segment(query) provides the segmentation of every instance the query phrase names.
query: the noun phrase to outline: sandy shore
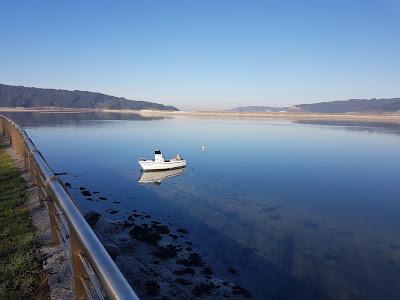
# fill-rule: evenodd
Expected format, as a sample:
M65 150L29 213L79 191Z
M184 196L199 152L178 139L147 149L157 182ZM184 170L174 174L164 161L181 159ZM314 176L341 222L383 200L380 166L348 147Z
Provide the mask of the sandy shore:
M321 120L344 121L367 122L400 123L400 113L374 114L360 114L356 113L338 114L305 113L279 112L242 113L236 112L229 112L209 111L205 112L175 111L138 110L120 110L98 109L74 109L70 108L50 109L33 109L0 107L0 112L30 112L53 113L71 113L94 112L125 113L133 113L145 116L183 117L211 118L214 119L228 118L241 119L270 119L293 120Z
M106 112L135 113L139 113L144 116L162 116L185 117L190 117L213 118L217 119L222 118L249 119L271 119L294 120L330 120L345 121L368 122L377 122L400 123L400 113L392 114L325 114L303 113L270 112L254 113L223 112L198 112L176 111L177 112L164 111L140 110L142 111L123 110L119 111L115 110L102 110Z

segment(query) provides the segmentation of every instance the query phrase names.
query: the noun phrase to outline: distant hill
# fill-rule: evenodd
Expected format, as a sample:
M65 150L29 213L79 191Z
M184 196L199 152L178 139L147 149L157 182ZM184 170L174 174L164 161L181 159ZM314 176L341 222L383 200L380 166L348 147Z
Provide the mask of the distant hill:
M38 108L48 107L61 108L92 108L117 109L128 109L139 110L143 109L177 111L178 109L174 107L151 102L130 100L124 98L111 96L99 93L75 90L73 91L54 89L47 89L18 86L13 86L0 84L0 107L15 107Z
M311 104L302 104L293 106L289 108L289 111L294 112L302 112L325 113L381 113L396 112L400 112L400 98L391 98L389 99L357 99L343 100L327 102L323 102Z
M234 112L276 112L287 111L288 109L288 107L279 107L261 106L247 106L243 107L237 107L227 111Z

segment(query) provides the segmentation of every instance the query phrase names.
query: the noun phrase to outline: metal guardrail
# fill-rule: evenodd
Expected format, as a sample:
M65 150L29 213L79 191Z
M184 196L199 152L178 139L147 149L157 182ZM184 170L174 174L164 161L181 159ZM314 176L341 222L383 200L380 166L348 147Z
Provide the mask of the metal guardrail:
M37 149L32 141L20 127L7 117L0 115L0 125L5 136L9 138L11 146L24 158L25 167L30 170L32 176L37 186L40 203L48 208L51 231L51 236L53 245L61 244L66 250L70 267L74 278L76 299L139 299L131 287L84 218L77 206L58 178L53 172L42 155Z

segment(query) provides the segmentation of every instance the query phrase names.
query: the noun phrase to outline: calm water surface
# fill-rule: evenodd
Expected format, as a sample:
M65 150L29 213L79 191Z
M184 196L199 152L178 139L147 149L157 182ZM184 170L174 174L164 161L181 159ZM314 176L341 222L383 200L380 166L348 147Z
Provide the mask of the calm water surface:
M310 122L294 123L287 121L178 118L143 118L136 115L101 114L24 114L12 114L15 120L22 125L56 172L68 172L61 178L72 185L71 192L84 212L98 211L109 224L128 220L135 209L175 228L184 227L189 232L174 243L190 241L194 251L200 254L214 272L213 277L238 283L249 291L252 299L400 299L400 127L396 125L325 122L321 125ZM187 169L159 182L143 184L138 182L142 175L136 160L143 157L152 158L155 148L160 148L168 159L179 152L188 162ZM121 244L126 240L102 225L103 233ZM91 195L89 200L80 193L80 186L100 193ZM127 262L117 259L125 273L134 273ZM121 246L128 256L136 252L127 246ZM174 267L168 264L162 274L172 272ZM100 194L108 200L96 199ZM190 293L192 287L182 286ZM160 269L164 268L162 264L153 267ZM151 181L151 177L141 179Z

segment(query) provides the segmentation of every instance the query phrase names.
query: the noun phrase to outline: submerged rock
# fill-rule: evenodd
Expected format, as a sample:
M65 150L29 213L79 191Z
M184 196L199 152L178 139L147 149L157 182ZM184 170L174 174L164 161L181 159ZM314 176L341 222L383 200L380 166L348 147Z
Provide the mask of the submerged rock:
M107 198L102 196L98 198L101 200L107 200Z
M237 274L237 270L235 268L231 267L229 267L228 270L230 273L234 275Z
M174 274L177 275L191 274L195 274L195 270L193 268L187 267L185 268L173 271Z
M176 263L181 264L187 267L191 266L194 267L201 267L205 266L205 264L202 259L200 255L196 253L191 253L188 258L178 259Z
M166 247L160 246L159 246L152 252L153 256L163 260L167 260L173 258L177 256L177 253L182 249L178 246L177 246L169 244L170 245L164 246Z
M187 286L187 285L191 285L194 283L191 281L180 277L176 279L176 282L179 284Z
M153 280L149 280L145 282L145 290L147 294L151 296L157 296L160 290L160 288L159 283Z
M205 294L210 294L212 290L216 288L216 286L211 282L207 282L203 283L203 282L195 286L193 290L192 289L192 294L198 297L199 297Z
M96 212L88 212L90 213L86 213L84 216L88 224L92 227L96 226L97 223L101 216L101 214Z
M178 239L178 236L174 234L169 234L170 237L174 240Z
M212 275L213 273L213 269L212 271L211 267L208 266L204 268L202 272L203 274L208 275Z
M271 214L269 216L270 219L275 220L281 220L282 218L283 217L279 214L275 213Z
M156 245L161 238L160 234L151 230L146 226L142 225L135 225L134 227L129 233L132 237L140 241L141 241L145 242L149 244Z
M249 298L250 296L250 292L249 294L248 290L242 287L237 284L236 285L232 287L232 293L235 295L241 295L245 297L245 298Z
M162 225L155 223L153 223L150 228L154 231L160 234L166 234L170 233L170 231L167 225Z
M184 228L180 228L176 231L183 234L187 234L188 232L188 230Z
M80 193L84 196L87 197L88 197L92 195L90 191L84 190Z
M327 252L326 254L325 252L325 258L329 260L336 261L338 260L338 257L335 255Z
M307 220L305 222L304 220L304 224L306 227L313 228L318 228L319 226L317 223Z

